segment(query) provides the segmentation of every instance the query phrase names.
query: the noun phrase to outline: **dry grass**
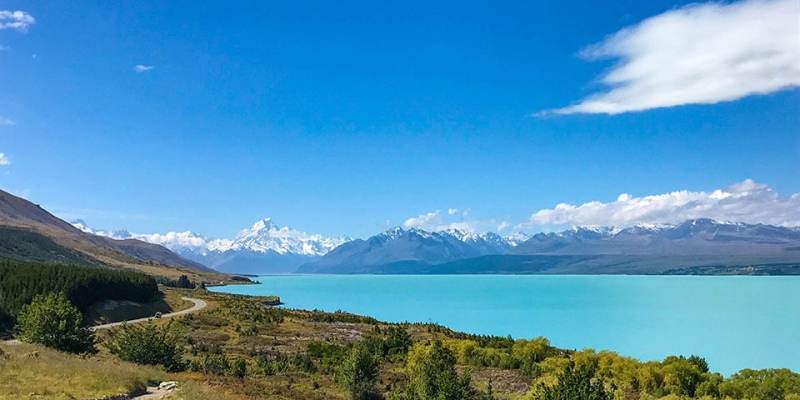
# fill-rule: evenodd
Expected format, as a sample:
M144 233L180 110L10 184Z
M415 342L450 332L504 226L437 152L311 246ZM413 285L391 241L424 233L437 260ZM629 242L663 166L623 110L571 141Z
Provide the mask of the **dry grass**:
M167 379L167 374L158 368L142 366L120 361L105 355L100 355L88 358L52 350L38 345L20 344L16 345L0 345L0 400L25 398L48 399L93 398L123 393L146 385L148 381L160 382Z

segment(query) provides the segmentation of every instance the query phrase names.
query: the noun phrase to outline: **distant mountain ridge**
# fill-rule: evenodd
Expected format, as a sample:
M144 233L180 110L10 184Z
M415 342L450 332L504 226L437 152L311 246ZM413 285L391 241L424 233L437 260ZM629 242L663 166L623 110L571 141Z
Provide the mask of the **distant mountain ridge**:
M753 265L779 265L778 270L785 272L788 265L800 264L800 229L699 219L688 220L678 224L640 224L625 228L605 227L577 227L560 232L538 233L532 236L521 233L504 236L491 232L477 234L455 229L433 232L412 228L393 227L367 239L353 239L346 236L329 238L279 226L267 218L256 222L233 239L211 239L190 231L145 235L121 231L94 231L81 221L76 221L75 226L87 232L119 239L132 238L163 245L184 257L209 266L221 272L261 274L278 273L448 273L667 273L671 271L683 271L687 273L712 267L722 271Z
M774 266L780 271L800 271L800 230L769 225L723 222L706 219L693 219L676 225L662 224L641 224L626 228L600 227L579 227L556 233L540 233L519 244L495 234L471 235L458 231L432 233L414 229L394 228L365 240L356 240L338 247L317 261L301 266L300 272L311 273L563 273L592 274L621 273L646 274L682 271L686 273L712 268L720 273L753 265Z
M692 219L676 225L662 224L642 224L622 229L614 228L577 228L557 233L538 233L517 247L510 253L520 255L640 255L703 256L718 255L777 256L792 254L792 248L800 245L800 230L761 224L750 224L714 221L710 219Z
M161 245L170 249L183 257L199 262L221 272L258 274L273 273L294 273L300 265L314 261L334 248L353 239L346 236L330 238L317 234L309 234L286 227L281 227L268 217L254 223L250 228L242 230L235 239L212 239L190 231L180 232L170 232L166 234L135 234L126 230L114 231L91 229L83 220L74 221L73 225L83 231L116 239L134 238L144 241Z
M504 237L492 232L475 234L456 229L451 229L438 232L430 232L413 228L406 230L400 227L394 227L365 240L358 239L341 245L325 255L320 260L301 266L299 272L314 273L312 272L348 273L371 272L373 267L396 263L402 263L406 268L415 264L438 264L488 255L505 254L515 247L523 234L517 234L512 237Z
M123 230L98 230L91 228L82 220L72 221L73 226L85 232L116 239L132 238L164 246L184 257L201 263L221 272L259 274L302 272L301 266L314 263L343 245L362 240L344 236L330 238L317 234L309 234L286 227L281 227L268 217L254 223L250 228L242 230L235 239L212 239L190 231L161 234L138 234ZM395 227L369 239L374 244L379 242L392 243L390 247L398 246L396 239L410 235L430 242L421 246L429 249L407 250L418 252L418 256L409 258L425 263L450 261L490 254L504 254L529 237L523 232L504 237L492 232L477 234L455 229L438 232L428 232L423 230ZM399 250L395 258L388 254L396 250L387 250L383 256L369 256L395 261L407 261L406 250ZM349 254L350 250L341 250L339 254Z

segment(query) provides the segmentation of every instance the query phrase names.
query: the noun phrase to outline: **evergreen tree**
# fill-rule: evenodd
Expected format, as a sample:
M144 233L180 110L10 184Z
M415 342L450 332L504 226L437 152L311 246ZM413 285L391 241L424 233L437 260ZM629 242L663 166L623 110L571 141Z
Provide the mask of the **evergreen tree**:
M345 362L343 369L343 384L350 390L351 400L365 400L382 399L376 388L376 384L379 371L379 363L376 357L371 354L363 343L359 343L354 346Z

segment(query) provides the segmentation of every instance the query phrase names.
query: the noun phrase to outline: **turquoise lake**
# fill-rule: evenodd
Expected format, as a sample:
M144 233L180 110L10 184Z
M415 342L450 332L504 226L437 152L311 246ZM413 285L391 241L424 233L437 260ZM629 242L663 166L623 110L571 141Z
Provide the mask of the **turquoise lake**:
M608 276L517 275L296 275L257 277L261 285L215 287L210 290L249 295L279 295L286 308L342 310L391 322L435 322L459 331L524 338L547 337L554 346L572 349L592 348L610 350L642 360L659 360L668 355L699 355L705 357L711 369L727 376L744 368L788 368L800 372L800 277Z

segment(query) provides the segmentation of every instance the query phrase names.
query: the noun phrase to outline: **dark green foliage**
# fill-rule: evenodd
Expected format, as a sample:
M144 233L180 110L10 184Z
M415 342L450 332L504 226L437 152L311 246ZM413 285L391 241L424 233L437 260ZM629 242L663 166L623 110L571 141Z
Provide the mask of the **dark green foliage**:
M209 375L227 376L241 379L248 375L249 370L247 361L240 356L229 358L223 354L206 354L203 358L191 361L188 366L189 370L198 372L202 372Z
M19 340L31 343L39 343L45 346L66 352L79 353L94 352L95 337L91 330L81 326L82 316L78 309L72 305L64 294L60 292L51 292L50 294L38 294L29 305L23 306L18 317Z
M387 328L385 342L386 343L385 352L387 356L400 355L404 355L408 353L408 349L413 343L412 339L405 327L401 326L395 326Z
M698 368L701 372L705 373L709 372L709 367L707 361L702 357L695 355L691 355L687 360L691 363L698 367Z
M289 359L284 355L279 352L275 354L258 354L255 358L256 371L264 375L269 376L282 374L289 370L290 363Z
M357 343L351 350L342 368L342 381L345 387L349 389L351 400L364 400L381 399L382 397L377 390L376 385L380 365L378 360L363 343Z
M301 353L295 355L291 362L294 367L301 371L308 373L313 373L317 371L316 365L314 363L311 357L306 353Z
M288 312L282 309L274 307L263 302L255 302L245 296L232 296L223 300L226 309L234 319L255 323L282 324Z
M186 366L182 360L182 348L178 343L179 333L172 326L172 320L166 325L159 327L151 323L142 327L124 324L121 329L111 331L109 339L104 344L112 354L116 355L123 360L146 365L162 365L166 370L171 372L183 370Z
M0 261L0 313L0 317L5 313L7 324L16 317L23 305L30 303L36 294L55 292L64 292L70 302L79 309L84 309L94 303L103 300L127 300L137 302L149 302L158 292L157 284L152 277L138 272L115 270L106 268L65 265L57 265Z
M333 373L343 362L348 353L347 347L318 341L311 341L307 347L307 353L309 356L320 360L320 367L324 373Z
M592 372L585 368L575 368L574 363L570 362L565 371L559 375L557 384L552 387L542 386L542 393L541 400L609 400L609 396L606 393L602 382L598 380L592 381Z
M158 284L161 284L165 286L170 287L190 289L196 289L196 284L189 280L188 276L184 275L181 275L178 280L175 280L164 277L159 277L156 279Z
M192 361L189 365L189 370L202 372L211 375L224 375L226 371L231 367L228 358L223 354L207 354L201 359Z
M318 310L313 310L308 318L310 321L330 323L335 322L354 323L377 324L378 320L368 317L347 313L340 310L330 313Z
M391 361L398 361L404 359L408 351L408 349L413 343L412 339L404 326L391 326L386 328L381 337L370 337L363 340L362 342L372 354Z
M227 375L235 377L241 379L245 377L247 372L247 363L245 359L241 357L237 356L230 361L229 366L226 372Z

